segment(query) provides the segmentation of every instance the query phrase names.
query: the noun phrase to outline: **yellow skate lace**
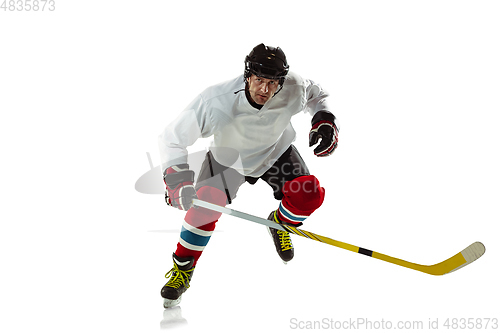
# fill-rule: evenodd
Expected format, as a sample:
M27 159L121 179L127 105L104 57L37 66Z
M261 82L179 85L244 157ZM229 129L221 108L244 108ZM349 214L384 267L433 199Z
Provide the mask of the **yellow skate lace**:
M176 289L177 289L182 285L186 286L186 289L190 287L189 283L189 279L190 273L195 269L193 268L191 269L186 271L180 270L176 264L174 262L174 267L168 272L165 274L165 278L170 278L166 285L168 287L172 287Z
M281 249L284 251L289 250L293 248L291 241L291 239L289 233L285 231L277 230L277 234L279 235Z

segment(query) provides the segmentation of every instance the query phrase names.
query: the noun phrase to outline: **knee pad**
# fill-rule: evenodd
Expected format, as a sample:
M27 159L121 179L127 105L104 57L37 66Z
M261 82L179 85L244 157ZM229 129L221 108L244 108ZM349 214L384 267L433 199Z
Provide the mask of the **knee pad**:
M291 181L286 182L283 187L282 191L284 195L281 205L292 214L300 216L308 216L321 206L324 200L325 192L324 188L321 187L317 178L312 175L308 175L299 177Z
M216 212L205 208L199 207L193 207L186 213L185 220L190 225L205 231L211 231L215 229L215 223L220 217L223 213ZM202 186L197 192L197 197L201 200L209 202L221 206L225 206L227 198L225 193L218 189L210 186Z

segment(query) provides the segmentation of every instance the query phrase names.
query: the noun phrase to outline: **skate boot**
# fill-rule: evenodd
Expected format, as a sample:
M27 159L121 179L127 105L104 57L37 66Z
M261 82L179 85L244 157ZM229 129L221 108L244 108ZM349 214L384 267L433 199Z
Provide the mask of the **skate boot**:
M177 257L174 252L173 257L174 267L164 276L171 279L164 285L161 291L161 295L164 300L164 307L169 308L177 305L181 302L182 294L190 287L190 283L194 269L193 265L194 261L194 257Z
M284 263L287 264L287 262L293 259L294 255L294 250L289 233L285 231L279 230L273 228L267 227L270 235L273 239L276 250L278 254ZM279 221L275 215L277 211L274 211L269 215L268 220L270 220L279 223Z

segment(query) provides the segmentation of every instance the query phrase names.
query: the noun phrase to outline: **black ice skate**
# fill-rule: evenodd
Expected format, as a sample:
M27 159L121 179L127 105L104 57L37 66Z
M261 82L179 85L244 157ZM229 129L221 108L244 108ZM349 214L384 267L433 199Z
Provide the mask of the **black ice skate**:
M175 306L181 302L182 294L190 287L190 283L194 269L193 265L194 261L194 257L177 257L174 252L173 257L174 267L164 276L171 279L164 285L161 291L161 295L164 299L164 307L167 308Z
M273 228L267 227L270 234L273 239L276 250L278 254L282 260L285 264L289 261L293 259L294 255L294 250L289 233L285 231L279 230ZM277 216L275 216L276 212L275 210L269 215L268 220L270 220L279 223Z

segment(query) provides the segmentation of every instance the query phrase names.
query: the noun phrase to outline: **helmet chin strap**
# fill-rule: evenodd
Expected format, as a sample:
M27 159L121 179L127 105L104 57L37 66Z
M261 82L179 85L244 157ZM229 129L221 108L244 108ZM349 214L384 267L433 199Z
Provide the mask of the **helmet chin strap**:
M278 94L282 89L284 85L285 78L281 79L280 80L280 84L279 89L275 92L271 98L272 98ZM235 94L242 91L246 90L248 87L249 77L244 77L245 85L245 89L242 89L238 91L234 92L234 94Z
M284 84L284 81L281 85L280 83L280 86L278 90L274 93L272 97L276 96L281 90L283 88Z
M249 88L248 78L246 78L244 79L245 83L245 87L246 88L235 91L234 94L238 94L240 92L244 91L247 98L252 106L260 110L263 106L264 105L257 104L251 97L249 93L248 86ZM279 89L275 92L271 98L275 97L281 90L282 89L284 84L284 79L282 85L281 83Z

